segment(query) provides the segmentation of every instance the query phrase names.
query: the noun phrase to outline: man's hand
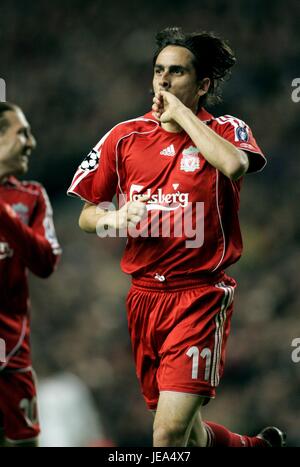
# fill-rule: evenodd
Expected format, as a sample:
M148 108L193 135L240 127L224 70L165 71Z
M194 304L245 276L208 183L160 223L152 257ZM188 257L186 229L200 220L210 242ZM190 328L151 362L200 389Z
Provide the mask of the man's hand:
M176 116L179 110L184 106L180 100L176 96L169 92L165 91L161 91L155 94L153 101L152 109L156 117L160 122L165 123L176 121Z
M150 197L146 195L142 195L138 201L131 201L127 202L124 206L117 211L105 211L101 210L100 218L96 212L97 219L94 230L88 230L90 231L96 231L99 237L103 237L110 236L111 230L114 234L118 231L122 230L133 229L144 217L147 211L146 203L149 198ZM84 230L88 231L82 224L81 227ZM97 212L98 208L94 206L94 210Z
M113 228L118 230L135 227L142 219L147 211L146 204L148 197L141 197L141 201L130 201L125 204L120 210L116 211L112 211L108 213L103 220L103 223L108 225L108 227Z
M99 206L88 203L85 204L79 218L79 227L84 231L88 233L96 233L100 236L107 236L108 230L117 230L135 227L136 224L141 221L146 211L146 203L149 198L147 195L142 195L138 201L128 201L120 210L111 210L103 209Z

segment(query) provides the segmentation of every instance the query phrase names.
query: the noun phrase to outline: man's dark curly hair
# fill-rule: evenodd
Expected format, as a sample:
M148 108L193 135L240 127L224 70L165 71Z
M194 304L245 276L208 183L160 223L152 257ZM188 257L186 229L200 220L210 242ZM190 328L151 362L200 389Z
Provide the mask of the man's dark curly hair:
M208 92L199 99L199 108L206 103L212 105L221 101L220 85L230 76L230 69L235 64L236 60L233 52L227 43L223 40L217 37L214 33L208 32L200 32L186 33L179 27L169 27L157 33L156 38L156 43L157 47L153 59L153 67L159 54L165 47L172 45L181 46L190 50L194 57L193 62L199 82L206 77L210 78L211 83Z

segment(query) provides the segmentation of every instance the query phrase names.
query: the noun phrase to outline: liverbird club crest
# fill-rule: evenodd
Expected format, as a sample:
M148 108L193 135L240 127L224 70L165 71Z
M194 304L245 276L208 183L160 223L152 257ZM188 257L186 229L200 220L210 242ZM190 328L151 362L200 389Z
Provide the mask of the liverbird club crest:
M29 223L29 207L24 204L20 202L16 204L14 204L11 206L14 211L23 222L28 225Z
M180 169L186 172L193 172L196 170L200 168L199 150L195 147L191 146L187 149L183 150L182 154L182 158L180 164Z

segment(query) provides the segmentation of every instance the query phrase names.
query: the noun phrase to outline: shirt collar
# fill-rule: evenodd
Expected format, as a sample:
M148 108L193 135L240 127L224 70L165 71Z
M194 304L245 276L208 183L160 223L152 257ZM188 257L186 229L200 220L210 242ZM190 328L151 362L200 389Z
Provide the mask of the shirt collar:
M214 118L212 114L211 114L203 107L202 107L197 114L198 118L202 121L209 121L213 119Z
M21 183L16 177L12 176L9 176L1 182L2 185L6 185L4 184L10 185L15 187L19 187L21 184Z

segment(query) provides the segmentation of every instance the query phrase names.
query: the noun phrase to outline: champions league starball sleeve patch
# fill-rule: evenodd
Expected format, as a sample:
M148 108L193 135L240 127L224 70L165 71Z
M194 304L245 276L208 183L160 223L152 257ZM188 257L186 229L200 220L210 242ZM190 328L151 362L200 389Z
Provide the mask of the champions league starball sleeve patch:
M248 130L246 126L238 126L236 129L236 139L239 141L243 142L247 142L249 139L249 134Z
M84 170L91 170L95 169L99 162L99 153L95 150L93 149L85 158L82 162L80 166L81 169Z

